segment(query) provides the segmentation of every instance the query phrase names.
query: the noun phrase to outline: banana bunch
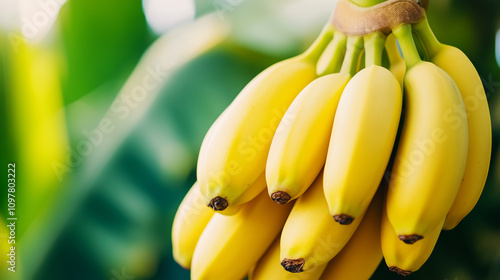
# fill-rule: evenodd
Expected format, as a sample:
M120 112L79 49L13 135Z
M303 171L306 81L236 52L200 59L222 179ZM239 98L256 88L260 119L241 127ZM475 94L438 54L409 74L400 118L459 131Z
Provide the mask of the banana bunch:
M472 210L479 198L487 176L491 150L491 126L488 105L480 77L469 59L457 48L440 43L434 35L425 16L427 1L399 0L379 1L339 0L334 14L317 39L304 53L269 67L251 81L212 125L202 143L197 168L197 181L182 202L174 220L172 236L174 258L182 266L191 270L192 279L256 279L369 279L383 258L391 271L407 275L419 269L431 254L441 231L452 229Z

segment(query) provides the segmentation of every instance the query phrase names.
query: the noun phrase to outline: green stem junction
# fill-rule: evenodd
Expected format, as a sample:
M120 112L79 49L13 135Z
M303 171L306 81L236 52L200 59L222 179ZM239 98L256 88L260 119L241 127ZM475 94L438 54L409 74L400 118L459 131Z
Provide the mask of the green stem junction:
M334 32L334 28L331 24L327 24L323 29L320 34L317 38L312 44L303 54L305 58L314 62L318 62L317 61L331 40L332 40Z
M426 51L430 58L434 57L442 48L442 44L438 40L434 34L428 22L428 21L426 16L423 20L416 24L414 24L413 29L416 34L418 38L422 43Z
M364 36L365 58L365 67L373 65L382 66L382 55L385 45L386 36L378 31L371 34Z
M412 32L412 28L410 24L402 24L394 29L393 32L396 37L397 38L403 53L404 59L408 70L414 66L422 61L419 54L413 38Z
M345 73L350 75L351 77L355 75L357 71L359 60L360 55L363 49L363 36L348 36L346 53L344 58L343 63L341 70L341 73Z

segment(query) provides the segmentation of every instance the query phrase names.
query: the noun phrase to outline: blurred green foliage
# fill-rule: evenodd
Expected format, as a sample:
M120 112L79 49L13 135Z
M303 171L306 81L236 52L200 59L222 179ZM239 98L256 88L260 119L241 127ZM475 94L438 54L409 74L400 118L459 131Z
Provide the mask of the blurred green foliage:
M119 79L123 81L130 73L142 54L153 39L148 30L140 1L126 1L112 0L108 1L88 0L71 0L63 6L59 16L61 25L61 41L66 71L62 82L64 91L64 100L67 104L79 99L101 85L111 80ZM113 94L112 90L107 94Z
M56 171L51 172L45 190L29 170L20 171L17 188L23 188L19 207L30 220L19 234L19 279L118 279L125 274L140 279L189 279L189 273L174 262L171 255L170 230L174 214L183 196L196 179L195 170L198 151L204 136L211 124L251 78L271 64L302 51L318 33L333 6L331 1L246 1L196 0L197 20L172 30L158 39L149 29L139 0L123 1L70 0L63 7L51 39L42 46L58 53L52 64L59 66L62 107L55 113L64 115L67 144L59 148L63 153L60 163L67 168L59 170L65 179L58 181ZM491 0L474 1L451 0L447 1L431 1L429 12L430 23L440 41L459 47L472 59L485 83L495 126L491 170L484 193L475 209L455 230L443 233L431 258L420 270L405 279L500 279L500 163L499 143L500 125L500 71L494 56L495 34L499 28L500 2ZM18 160L19 151L27 148L15 137L30 135L29 117L22 109L12 109L12 100L23 97L22 93L14 92L11 68L17 58L7 38L0 36L0 139L2 164ZM138 86L142 86L147 70L163 64L172 66L165 69L160 88L147 92L147 97L128 106L129 116L121 118L113 104L123 105L124 99ZM208 14L220 20L221 26L233 28L227 35L220 35L222 39L209 48L194 47L211 29L201 32L195 24ZM382 263L372 279L399 279ZM169 56L169 52L186 49L191 53L181 65L171 65L166 62L182 61L180 53ZM97 132L102 121L109 118L114 129L111 133ZM6 216L6 192L1 192L1 215ZM91 153L81 156L80 143L90 143ZM16 279L2 270L0 279ZM35 191L40 195L34 204L30 194ZM42 150L51 143L39 143ZM46 96L58 97L56 90ZM19 169L32 164L21 162ZM317 14L302 12L317 9ZM35 163L39 154L30 159Z

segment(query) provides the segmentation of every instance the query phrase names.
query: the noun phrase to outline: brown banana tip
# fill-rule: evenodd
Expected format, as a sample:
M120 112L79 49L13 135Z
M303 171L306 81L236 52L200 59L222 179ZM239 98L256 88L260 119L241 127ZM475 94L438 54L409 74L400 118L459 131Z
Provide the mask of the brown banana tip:
M303 267L305 263L305 261L303 258L297 259L290 259L284 258L281 263L281 264L285 270L291 273L298 273L303 272Z
M348 215L342 214L338 215L334 215L333 217L335 221L342 225L349 225L353 222L354 218Z
M209 207L216 211L221 211L225 210L228 206L228 204L227 200L219 196L216 196L218 197L213 198L208 205L208 207Z
M397 273L403 276L407 276L412 273L412 271L404 270L399 268L395 266L391 266L390 268L389 266L389 270L393 272Z
M281 191L276 191L278 192L274 192L271 196L271 199L277 203L281 205L283 205L289 202L291 198L290 195L285 192Z
M418 241L424 238L420 235L399 235L398 238L405 243L410 245L413 244Z

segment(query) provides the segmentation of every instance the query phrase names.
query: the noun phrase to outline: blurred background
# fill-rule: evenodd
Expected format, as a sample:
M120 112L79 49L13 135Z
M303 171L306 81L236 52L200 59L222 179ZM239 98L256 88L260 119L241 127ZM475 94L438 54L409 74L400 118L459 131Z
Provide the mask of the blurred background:
M251 78L273 63L300 53L315 39L332 11L335 0L106 0L0 0L0 161L5 171L7 163L16 162L16 239L17 251L16 274L6 270L7 239L7 188L0 192L0 279L189 279L189 273L172 260L170 229L177 206L195 180L195 169L199 147L208 127ZM428 15L431 26L441 42L457 46L469 56L483 79L492 114L494 141L490 173L484 192L474 211L453 231L443 233L429 261L418 271L405 279L500 279L500 152L498 148L500 131L500 1L441 0L431 2ZM382 262L372 279L399 279Z

